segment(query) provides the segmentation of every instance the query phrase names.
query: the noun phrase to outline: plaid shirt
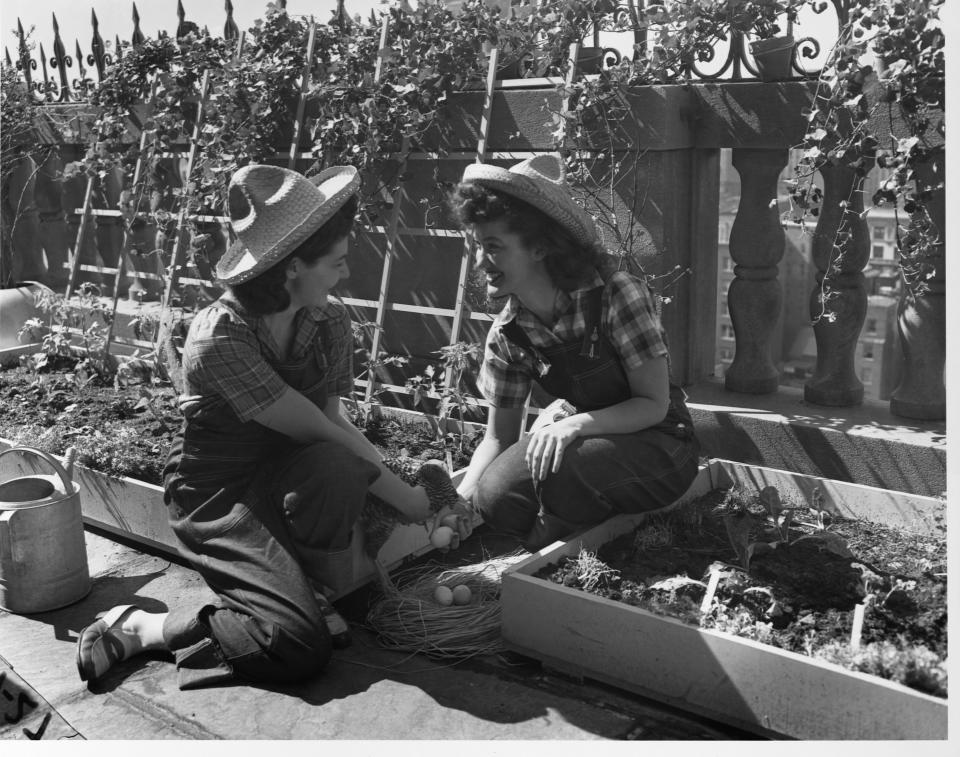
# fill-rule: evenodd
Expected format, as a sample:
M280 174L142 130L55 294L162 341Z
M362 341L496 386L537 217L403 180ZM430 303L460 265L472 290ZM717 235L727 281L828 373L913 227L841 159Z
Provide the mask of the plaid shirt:
M510 342L503 333L503 325L515 319L529 337L534 347L545 348L582 340L585 334L584 296L587 291L603 285L601 331L612 345L626 371L636 370L647 360L665 356L669 359L665 334L656 310L655 300L645 283L627 272L616 272L605 282L597 273L585 287L569 292L559 291L554 307L556 321L552 328L545 325L512 295L495 320L487 335L484 358L477 384L486 399L495 407L510 408L521 407L526 400L537 372L530 353Z
M279 399L288 386L274 368L282 363L276 343L263 318L249 313L228 293L198 313L192 322L184 348L183 362L186 393L179 398L181 408L187 420L201 413L227 405L243 423L248 421ZM331 298L324 308L302 308L295 316L295 332L290 362L300 361L310 350L322 350L321 364L328 365L327 384L328 396L345 396L353 390L352 360L353 352L351 321L345 307L337 299Z

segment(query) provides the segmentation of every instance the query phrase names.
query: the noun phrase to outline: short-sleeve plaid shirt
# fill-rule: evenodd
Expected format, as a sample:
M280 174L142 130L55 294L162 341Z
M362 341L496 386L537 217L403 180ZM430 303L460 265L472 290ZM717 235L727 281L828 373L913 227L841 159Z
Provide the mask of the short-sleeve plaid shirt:
M181 408L188 419L204 411L227 405L243 423L248 421L279 399L288 386L277 372L276 366L281 364L279 350L263 319L247 311L228 293L197 314L190 327L183 354L185 394L180 397ZM324 308L305 308L296 313L294 341L289 361L303 360L309 350L321 350L328 370L326 378L328 396L344 396L351 392L353 383L352 364L352 332L350 319L345 307L337 299L331 298Z
M514 319L525 332L534 347L545 348L582 340L585 335L585 293L603 285L601 327L603 335L613 346L626 371L636 370L646 361L668 355L665 333L657 313L655 300L645 282L626 272L615 272L605 282L598 273L582 288L571 292L559 291L554 308L556 319L552 328L543 323L512 296L496 318L487 335L484 358L477 384L486 399L495 407L512 408L521 407L526 400L537 372L533 357L527 351L512 343L503 333L504 325Z

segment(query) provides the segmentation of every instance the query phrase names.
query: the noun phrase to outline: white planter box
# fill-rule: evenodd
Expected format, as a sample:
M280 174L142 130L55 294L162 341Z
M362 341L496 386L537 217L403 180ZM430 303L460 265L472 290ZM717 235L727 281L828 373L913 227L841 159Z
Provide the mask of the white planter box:
M534 577L539 570L585 548L592 551L639 525L644 515L621 516L546 548L506 570L502 582L502 634L507 647L568 673L601 681L753 732L802 739L945 739L947 735L947 701L875 677L716 631L702 629L631 606ZM788 497L791 488L808 491L818 484L832 512L930 532L942 527L942 501L716 460L704 468L682 501L736 481L745 487L775 484Z
M173 556L178 556L178 543L169 526L161 487L132 479L111 476L76 465L74 469L74 481L79 485L83 519L86 524ZM380 561L388 571L433 549L424 525L404 525L396 529L379 553ZM339 585L330 587L334 592L333 599L346 595L378 577L373 561L363 552L361 538L355 533L352 574ZM50 473L49 466L36 456L6 455L0 458L0 482L16 477L38 473ZM0 438L0 452L15 445L10 441ZM460 470L453 475L455 482L465 473Z

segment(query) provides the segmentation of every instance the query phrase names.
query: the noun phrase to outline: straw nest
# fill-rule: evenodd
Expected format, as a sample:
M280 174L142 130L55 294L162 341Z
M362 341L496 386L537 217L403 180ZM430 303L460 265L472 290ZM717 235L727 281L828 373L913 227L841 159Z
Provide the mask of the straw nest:
M461 658L498 651L501 647L500 627L501 623L500 591L502 570L528 556L526 552L519 550L514 553L459 567L446 567L428 564L399 571L392 576L389 582L381 582L384 594L371 608L367 616L367 623L378 635L381 643L386 647L403 651L420 652L440 658ZM439 585L451 588L464 584L472 590L469 604L441 606L433 597Z

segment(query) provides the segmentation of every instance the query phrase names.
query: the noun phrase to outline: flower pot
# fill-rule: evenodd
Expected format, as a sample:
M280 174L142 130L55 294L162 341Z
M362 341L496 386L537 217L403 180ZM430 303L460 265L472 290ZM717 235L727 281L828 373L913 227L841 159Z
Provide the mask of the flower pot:
M50 291L48 287L38 282L20 282L9 288L0 290L0 351L21 346L18 336L18 332L27 319L37 317L40 313L36 305L36 295L44 291Z
M790 78L792 74L793 59L796 46L795 39L791 36L781 36L750 42L750 51L756 64L757 71L761 80L766 82L779 81Z
M602 70L603 66L604 57L606 49L598 47L581 47L577 59L577 68L579 73L583 75L597 74Z

